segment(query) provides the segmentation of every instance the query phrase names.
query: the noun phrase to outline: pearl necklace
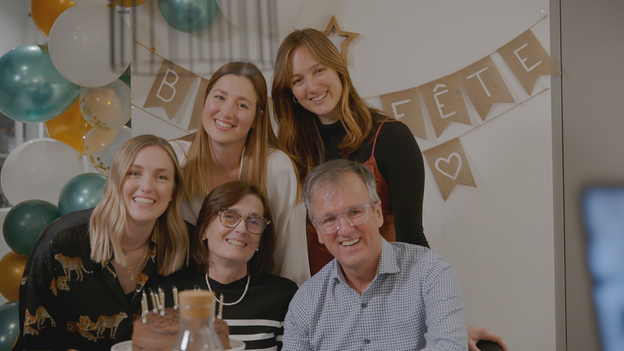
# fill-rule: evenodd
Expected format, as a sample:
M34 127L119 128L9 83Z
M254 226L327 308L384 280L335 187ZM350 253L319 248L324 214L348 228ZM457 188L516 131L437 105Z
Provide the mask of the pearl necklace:
M250 280L250 275L247 275L247 282L245 288L245 289L242 295L238 300L234 302L228 303L223 302L223 298L220 299L216 297L215 293L214 299L222 305L225 306L232 306L237 304L240 303L245 296L247 292L249 286ZM206 274L206 281L209 291L213 292L212 291L209 281L208 274Z

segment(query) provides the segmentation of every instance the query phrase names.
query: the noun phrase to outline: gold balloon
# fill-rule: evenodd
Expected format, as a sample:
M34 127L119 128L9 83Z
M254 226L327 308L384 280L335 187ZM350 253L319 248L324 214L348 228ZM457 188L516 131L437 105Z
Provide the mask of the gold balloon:
M139 6L145 3L150 0L113 0L113 2L117 5L124 7L130 7Z
M48 37L53 24L60 14L70 7L75 5L74 1L66 0L31 0L31 14L36 27L47 37Z
M78 151L81 155L85 155L84 144L84 140L87 133L92 127L83 117L80 108L78 98L67 110L60 115L50 120L45 122L46 131L50 137L57 140L65 143L71 146Z
M0 294L9 301L19 300L19 292L20 284L26 263L28 258L10 250L0 261Z

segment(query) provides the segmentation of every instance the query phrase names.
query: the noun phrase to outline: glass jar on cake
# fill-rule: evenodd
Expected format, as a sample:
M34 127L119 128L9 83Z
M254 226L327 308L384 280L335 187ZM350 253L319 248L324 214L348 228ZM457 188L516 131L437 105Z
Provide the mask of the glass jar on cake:
M172 351L222 351L223 347L214 328L214 293L204 290L187 290L179 293L179 297L180 329L172 347Z

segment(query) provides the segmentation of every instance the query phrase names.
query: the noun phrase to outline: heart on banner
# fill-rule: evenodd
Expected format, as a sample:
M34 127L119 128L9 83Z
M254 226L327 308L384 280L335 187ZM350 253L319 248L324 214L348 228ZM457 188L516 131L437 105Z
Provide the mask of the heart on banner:
M456 180L458 175L459 175L462 165L462 161L461 156L456 152L454 152L450 154L448 158L438 158L435 162L435 167L439 172L453 180ZM442 162L449 166L452 170L451 160L453 159L457 159L458 164L455 171L454 175L450 175L452 174L446 172L440 168L440 163Z
M449 141L431 148L422 152L427 160L442 196L445 202L457 185L464 185L476 187L476 185L468 163L465 152L459 138L455 138Z

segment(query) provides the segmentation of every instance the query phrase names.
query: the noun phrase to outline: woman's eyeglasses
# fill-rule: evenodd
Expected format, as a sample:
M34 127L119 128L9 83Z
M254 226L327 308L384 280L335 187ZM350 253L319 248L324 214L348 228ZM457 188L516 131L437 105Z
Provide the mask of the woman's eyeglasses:
M271 221L263 217L258 216L254 216L242 217L240 213L237 210L224 208L220 208L218 211L221 224L228 228L234 228L244 219L246 227L249 232L253 234L260 235Z

